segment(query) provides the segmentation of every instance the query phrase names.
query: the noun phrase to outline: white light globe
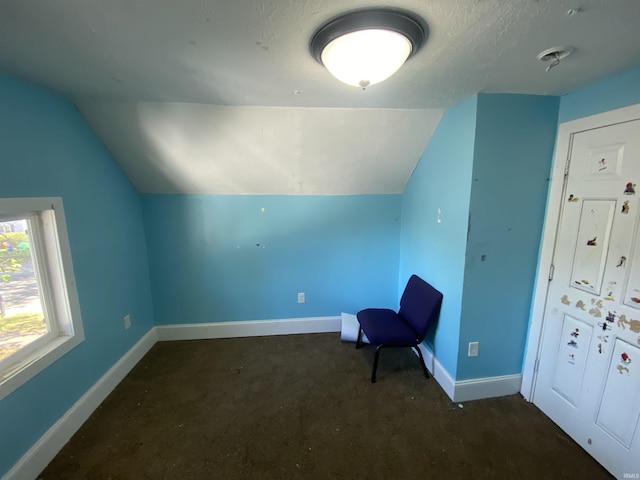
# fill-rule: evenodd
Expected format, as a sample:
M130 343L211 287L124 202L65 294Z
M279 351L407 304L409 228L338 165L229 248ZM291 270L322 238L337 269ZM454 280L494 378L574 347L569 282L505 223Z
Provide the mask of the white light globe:
M412 49L411 41L403 35L389 30L377 29L367 29L345 34L331 41L323 50L321 56L322 62L332 75L345 84L363 88L380 82L390 77L401 67L411 53Z

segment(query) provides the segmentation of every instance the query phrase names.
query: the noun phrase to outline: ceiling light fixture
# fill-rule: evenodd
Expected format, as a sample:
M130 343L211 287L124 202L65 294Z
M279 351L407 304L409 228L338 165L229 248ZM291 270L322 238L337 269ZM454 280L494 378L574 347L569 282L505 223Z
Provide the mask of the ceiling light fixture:
M312 38L310 46L313 57L327 68L331 74L339 80L349 85L361 87L363 90L390 77L413 55L420 49L428 35L428 29L425 22L413 15L403 11L392 9L368 9L348 13L332 20L321 27Z

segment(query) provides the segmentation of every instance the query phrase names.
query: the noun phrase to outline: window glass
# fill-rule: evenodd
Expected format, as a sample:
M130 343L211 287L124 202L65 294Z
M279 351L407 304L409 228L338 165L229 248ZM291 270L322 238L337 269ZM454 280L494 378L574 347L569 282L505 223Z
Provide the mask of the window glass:
M6 358L49 332L43 309L37 272L37 266L32 255L32 250L35 246L30 236L29 227L29 222L27 218L20 218L15 220L0 222L0 360Z

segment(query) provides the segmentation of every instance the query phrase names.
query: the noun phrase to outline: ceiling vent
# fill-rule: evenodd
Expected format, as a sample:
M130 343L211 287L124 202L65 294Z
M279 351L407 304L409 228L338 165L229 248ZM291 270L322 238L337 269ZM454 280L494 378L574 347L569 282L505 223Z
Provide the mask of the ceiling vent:
M567 57L574 52L574 48L570 46L566 46L564 47L554 47L547 49L543 51L538 54L537 58L544 63L547 63L546 70L547 72L558 65L559 65L561 60Z

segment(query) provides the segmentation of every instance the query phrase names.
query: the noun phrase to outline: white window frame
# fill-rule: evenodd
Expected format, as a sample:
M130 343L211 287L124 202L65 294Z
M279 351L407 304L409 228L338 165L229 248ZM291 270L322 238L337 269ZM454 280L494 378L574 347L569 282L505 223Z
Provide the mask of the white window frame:
M84 337L81 315L62 200L58 197L43 197L39 198L0 198L0 222L18 218L28 218L30 225L29 235L34 248L31 249L34 265L38 272L39 288L48 329L47 333L0 362L0 401L5 397L39 373L83 341Z

